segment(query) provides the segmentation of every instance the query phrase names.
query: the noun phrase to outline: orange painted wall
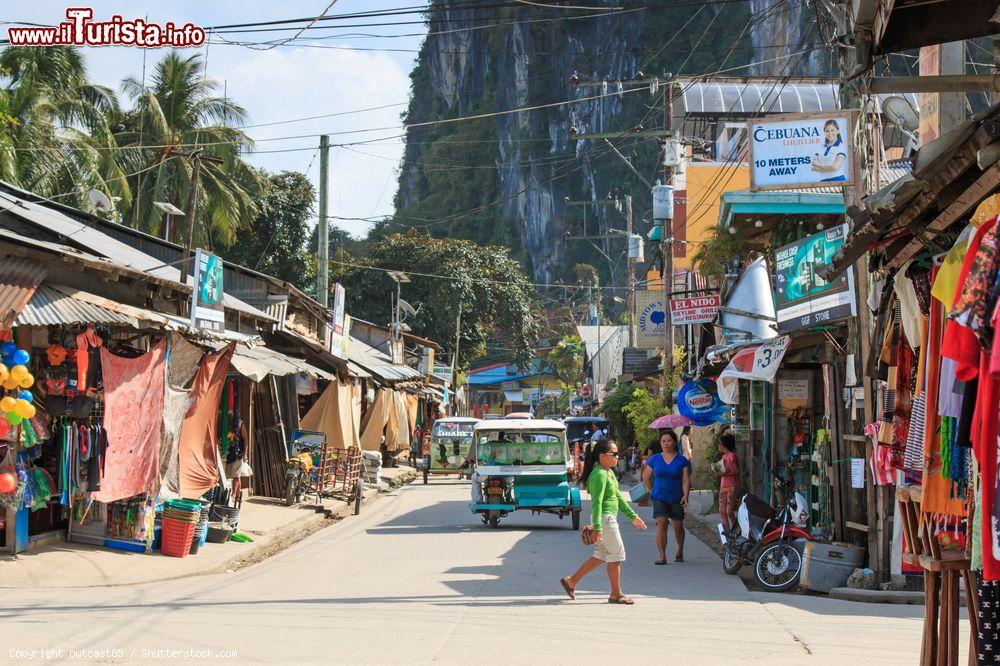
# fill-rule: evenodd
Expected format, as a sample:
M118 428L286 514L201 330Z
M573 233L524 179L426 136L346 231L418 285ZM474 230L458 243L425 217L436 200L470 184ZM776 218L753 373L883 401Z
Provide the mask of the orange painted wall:
M749 189L749 168L745 165L735 166L722 163L689 163L685 167L685 172L677 177L675 197L675 217L674 224L675 238L692 242L678 245L675 250L674 261L674 270L691 269L691 260L698 248L697 242L705 240L709 229L717 224L720 210L721 196L727 192Z

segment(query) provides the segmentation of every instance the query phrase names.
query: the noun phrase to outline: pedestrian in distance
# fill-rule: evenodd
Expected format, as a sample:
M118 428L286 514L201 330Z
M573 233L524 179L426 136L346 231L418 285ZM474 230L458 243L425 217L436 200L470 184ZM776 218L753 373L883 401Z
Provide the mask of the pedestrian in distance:
M720 474L719 507L721 521L724 531L728 534L735 524L735 515L740 474L739 463L735 453L736 440L734 434L726 433L721 435L718 444L718 450L722 455L717 468Z
M617 520L619 510L640 530L646 530L646 525L629 504L620 491L617 480L612 470L618 462L619 453L616 443L611 440L601 440L594 444L584 466L581 480L586 486L591 499L591 509L590 526L593 532L594 553L570 576L560 581L569 599L575 599L575 588L585 576L603 564L607 565L607 574L611 589L608 603L630 605L634 604L634 600L623 593L620 586L621 563L625 561L626 555Z
M650 456L643 471L643 482L652 499L653 507L653 517L657 525L656 543L659 558L653 563L664 566L667 562L666 551L668 540L668 523L673 530L676 543L675 562L683 562L684 532L684 516L691 488L691 463L678 449L678 439L674 430L664 429L660 435L661 453Z

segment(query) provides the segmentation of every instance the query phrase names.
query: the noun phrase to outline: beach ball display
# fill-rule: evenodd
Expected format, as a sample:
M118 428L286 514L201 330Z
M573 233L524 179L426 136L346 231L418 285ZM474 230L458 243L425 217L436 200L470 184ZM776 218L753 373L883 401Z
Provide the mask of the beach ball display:
M11 472L0 473L0 494L11 494L16 490L18 482L17 476Z
M22 388L27 389L34 385L35 379L33 375L29 373L20 383L19 386Z
M19 349L12 354L12 360L15 365L27 365L30 361L30 355L25 349Z
M26 390L21 390L18 394L18 399L28 401L26 402L33 403L33 395L30 391Z

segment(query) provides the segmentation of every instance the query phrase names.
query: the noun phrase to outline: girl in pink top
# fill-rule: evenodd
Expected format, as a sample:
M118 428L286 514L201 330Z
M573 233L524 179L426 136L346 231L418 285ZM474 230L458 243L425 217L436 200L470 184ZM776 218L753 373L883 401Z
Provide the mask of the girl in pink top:
M738 460L735 453L735 436L730 433L725 433L720 437L718 448L722 456L720 461L721 475L719 495L719 508L722 525L727 534L735 523L735 513L737 505L737 496L740 472Z

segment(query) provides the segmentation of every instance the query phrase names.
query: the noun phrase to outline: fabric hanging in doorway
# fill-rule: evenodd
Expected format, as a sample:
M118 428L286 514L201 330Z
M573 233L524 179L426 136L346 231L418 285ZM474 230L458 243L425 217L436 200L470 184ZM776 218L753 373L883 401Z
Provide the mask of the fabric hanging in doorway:
M160 485L159 496L163 498L179 498L178 457L178 444L184 417L187 411L191 393L189 390L177 389L167 385L165 392L163 414L163 431L160 452Z
M148 492L155 492L159 485L159 454L162 436L162 420L165 380L166 340L162 341L145 354L135 358L124 358L112 354L104 347L100 348L102 371L105 390L105 414L104 421L108 444L99 490L90 495L94 499L103 502L111 502Z
M332 380L317 401L299 423L301 428L325 433L327 448L344 449L359 445L360 404L354 401L352 385Z
M360 441L362 450L373 451L379 451L381 438L389 420L390 408L392 404L391 389L379 389L374 401L369 408L365 418L365 422Z
M191 392L191 404L183 421L178 445L180 494L182 498L196 499L216 486L220 479L218 448L218 410L227 373L229 369L235 345L231 344L219 354L205 354L195 376Z

